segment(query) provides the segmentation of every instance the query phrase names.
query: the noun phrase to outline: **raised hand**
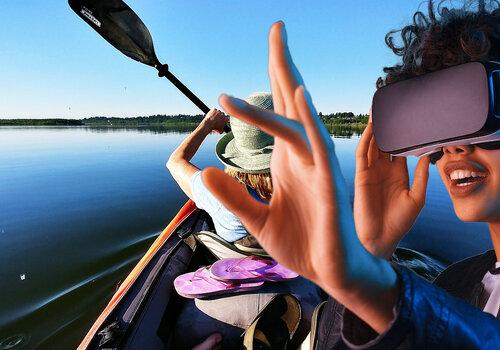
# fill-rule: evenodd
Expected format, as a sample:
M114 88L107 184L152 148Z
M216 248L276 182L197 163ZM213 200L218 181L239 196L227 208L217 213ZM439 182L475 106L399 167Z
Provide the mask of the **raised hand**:
M358 236L363 244L372 254L389 259L399 242L412 226L424 205L428 178L429 157L422 157L418 162L413 183L410 189L406 157L395 157L391 160L389 155L380 151L373 136L371 121L366 128L361 138L356 151L356 164L354 210L354 219Z
M218 133L222 133L226 124L229 122L229 117L219 110L214 108L215 109L212 109L207 113L201 123L207 125L210 129L215 131Z
M392 310L398 295L396 274L387 261L373 256L364 249L356 235L353 216L348 194L330 136L318 116L288 50L284 25L280 22L273 24L269 36L269 73L273 97L274 112L263 110L248 104L241 100L227 96L221 96L220 103L227 113L255 125L276 138L271 165L274 191L269 206L254 200L243 187L220 170L213 168L206 169L201 177L212 192L226 207L237 215L245 226L277 261L315 282L378 331L383 331L392 317Z

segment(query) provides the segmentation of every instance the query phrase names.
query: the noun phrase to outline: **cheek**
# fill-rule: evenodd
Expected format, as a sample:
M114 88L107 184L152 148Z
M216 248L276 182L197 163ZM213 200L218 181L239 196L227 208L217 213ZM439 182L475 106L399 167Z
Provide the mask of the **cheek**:
M490 177L488 185L488 196L491 203L491 210L498 220L500 217L500 150L491 150L493 151L482 150L481 154L485 162L487 162L490 173Z
M442 181L450 196L454 209L456 215L464 222L488 222L500 220L500 173L494 169L490 168L490 177L488 182L483 190L466 198L456 198L450 194L450 180L443 170L443 168L436 164Z
M449 179L448 177L443 170L444 169L437 164L436 165L437 169L443 183L448 190L449 183Z
M496 217L496 220L500 220L500 173L496 173L491 179L491 182L488 187L488 193L490 204L491 202L490 207L492 214L492 215Z
M495 177L491 176L485 187L480 191L466 198L457 198L451 197L456 215L463 221L468 222L494 222L500 220L500 178L497 176Z
M467 221L495 222L500 220L500 182L498 178L495 179L491 178L485 189L476 195L472 197L470 201L465 201L461 204L458 200L454 205L459 216L461 211L466 217Z

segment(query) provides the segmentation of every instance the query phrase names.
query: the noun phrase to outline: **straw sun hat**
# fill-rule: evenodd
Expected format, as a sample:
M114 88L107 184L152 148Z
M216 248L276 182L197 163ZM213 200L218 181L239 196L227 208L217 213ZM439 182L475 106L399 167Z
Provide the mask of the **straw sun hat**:
M231 169L247 173L264 173L270 171L270 163L272 152L274 145L274 138L256 127L243 122L237 118L230 117L230 123L232 131L223 136L218 142L216 146L216 153L220 161L227 167ZM273 110L273 104L271 93L259 92L251 95L244 100L250 104L264 109Z

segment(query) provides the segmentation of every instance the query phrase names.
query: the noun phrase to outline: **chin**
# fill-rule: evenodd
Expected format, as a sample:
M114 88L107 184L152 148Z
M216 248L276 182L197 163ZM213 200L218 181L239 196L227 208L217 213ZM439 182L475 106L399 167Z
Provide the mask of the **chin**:
M454 200L452 198L454 209L457 216L461 221L466 222L496 222L500 220L499 214L500 204L496 205L492 205L491 201L463 200Z
M455 207L455 212L458 218L463 222L481 222L485 221L482 216L478 214L475 210L457 210Z

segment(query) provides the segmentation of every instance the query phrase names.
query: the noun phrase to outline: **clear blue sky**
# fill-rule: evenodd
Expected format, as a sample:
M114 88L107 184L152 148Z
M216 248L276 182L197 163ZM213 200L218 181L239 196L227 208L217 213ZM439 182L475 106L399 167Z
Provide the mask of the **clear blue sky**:
M384 35L388 31L408 23L414 11L421 6L421 0L369 0L349 1L331 0L315 1L293 0L126 0L128 4L138 13L152 33L159 60L169 64L172 71L208 105L216 106L218 94L224 92L243 97L254 91L268 90L267 63L267 32L273 22L280 19L286 23L292 53L319 110L325 113L341 111L366 112L370 104L376 78L381 75L383 66L395 63L397 58L384 45ZM51 117L78 118L100 115L121 117L153 114L198 113L197 109L166 80L157 78L155 70L125 57L101 38L71 10L65 0L19 0L11 1L1 0L0 8L0 118L44 118Z

